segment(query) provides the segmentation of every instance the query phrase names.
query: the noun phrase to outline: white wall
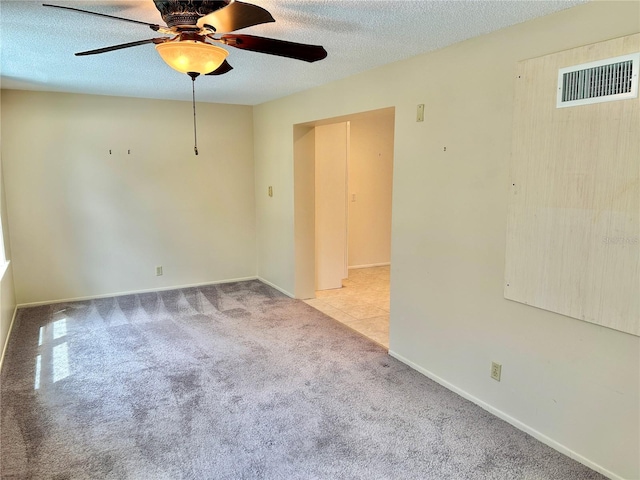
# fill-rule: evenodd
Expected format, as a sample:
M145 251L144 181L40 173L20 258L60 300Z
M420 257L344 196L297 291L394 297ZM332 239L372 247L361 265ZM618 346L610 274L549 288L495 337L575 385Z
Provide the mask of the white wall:
M2 149L17 303L37 302L202 283L255 276L255 198L251 107L198 103L199 157L193 154L193 116L191 103L68 94L2 91ZM157 265L164 266L164 276L154 276Z
M350 122L350 147L348 181L349 189L348 263L350 267L364 266L389 263L391 254L392 184L393 175L394 125L395 114L392 108L369 114L355 117Z
M640 478L639 452L640 358L638 337L505 300L503 292L507 189L515 66L517 61L640 31L640 5L636 2L593 2L430 53L256 107L253 111L257 192L275 183L280 196L275 202L257 197L258 275L293 293L300 275L294 263L293 125L392 106L396 108L393 195L391 328L390 343L392 353L520 423L525 428L601 471L627 478ZM503 363L501 383L488 378L491 360ZM425 122L415 123L416 104L426 104Z

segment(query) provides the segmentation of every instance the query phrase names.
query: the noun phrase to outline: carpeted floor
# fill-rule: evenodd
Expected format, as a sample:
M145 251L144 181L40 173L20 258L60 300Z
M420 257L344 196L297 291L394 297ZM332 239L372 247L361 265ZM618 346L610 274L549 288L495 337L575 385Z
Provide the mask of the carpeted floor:
M388 356L380 347L304 303L285 296L258 281L254 281L20 309L2 371L1 404L1 477L9 479L400 479L594 479L603 477L544 445Z

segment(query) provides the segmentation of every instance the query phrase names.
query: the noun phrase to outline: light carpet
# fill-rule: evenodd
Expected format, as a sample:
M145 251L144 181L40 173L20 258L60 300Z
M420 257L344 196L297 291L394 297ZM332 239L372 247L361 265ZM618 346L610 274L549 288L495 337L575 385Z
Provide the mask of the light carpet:
M298 300L294 300L257 281L235 283L19 309L2 373L1 400L1 478L41 479L554 479L594 479L603 477L555 451L392 358L381 347Z

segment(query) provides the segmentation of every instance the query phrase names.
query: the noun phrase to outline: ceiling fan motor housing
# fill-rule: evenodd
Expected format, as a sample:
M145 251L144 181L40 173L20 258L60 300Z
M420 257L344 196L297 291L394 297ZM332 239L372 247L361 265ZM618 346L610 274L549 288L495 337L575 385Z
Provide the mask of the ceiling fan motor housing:
M164 21L169 28L176 26L194 26L199 18L227 6L231 0L154 0L156 7L159 11Z

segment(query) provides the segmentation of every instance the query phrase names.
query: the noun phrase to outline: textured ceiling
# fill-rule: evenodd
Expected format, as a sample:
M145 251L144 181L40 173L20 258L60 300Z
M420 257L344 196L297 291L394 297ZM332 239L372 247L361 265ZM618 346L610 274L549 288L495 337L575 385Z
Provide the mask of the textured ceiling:
M228 62L234 66L233 72L217 77L201 77L196 82L197 101L254 105L323 84L367 70L576 5L585 0L532 0L492 1L470 0L438 1L404 0L256 0L251 2L269 10L277 22L247 28L238 32L298 42L323 45L329 54L326 59L312 64L228 47ZM0 0L1 78L3 88L52 91L183 100L191 100L191 79L166 66L150 44L93 56L74 57L75 52L155 37L157 33L144 26L68 11L43 7L41 2ZM48 3L74 7L154 23L164 24L152 0L132 0L66 1L48 0Z

